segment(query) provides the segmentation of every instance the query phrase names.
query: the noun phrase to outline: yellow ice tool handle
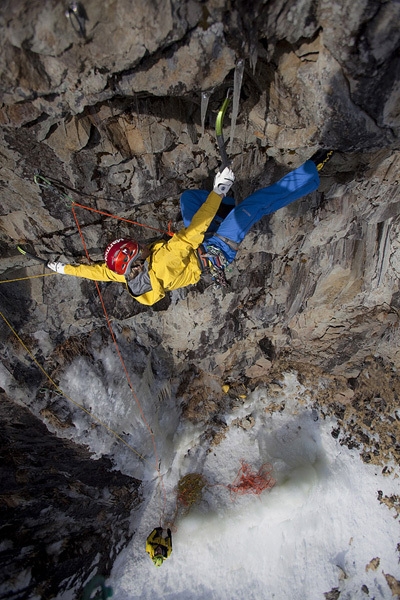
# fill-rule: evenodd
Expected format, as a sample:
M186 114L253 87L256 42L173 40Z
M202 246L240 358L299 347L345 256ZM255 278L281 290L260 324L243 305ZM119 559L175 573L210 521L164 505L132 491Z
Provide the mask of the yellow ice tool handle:
M215 129L216 135L217 140L220 152L222 165L222 169L229 166L230 162L227 155L224 141L222 127L223 129L223 122L226 111L230 101L229 91L219 111L217 116Z

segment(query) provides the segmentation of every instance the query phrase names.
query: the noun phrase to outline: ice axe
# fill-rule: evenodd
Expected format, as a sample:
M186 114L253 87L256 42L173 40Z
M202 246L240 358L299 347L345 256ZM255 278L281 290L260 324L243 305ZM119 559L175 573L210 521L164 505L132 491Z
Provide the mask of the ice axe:
M225 99L218 113L216 121L215 129L216 137L218 144L222 162L222 170L226 167L230 167L230 162L227 155L223 134L223 123L226 111L230 102L231 92L232 90L229 88Z
M18 244L17 248L20 253L25 256L43 264L47 265L48 261L26 250L19 245Z

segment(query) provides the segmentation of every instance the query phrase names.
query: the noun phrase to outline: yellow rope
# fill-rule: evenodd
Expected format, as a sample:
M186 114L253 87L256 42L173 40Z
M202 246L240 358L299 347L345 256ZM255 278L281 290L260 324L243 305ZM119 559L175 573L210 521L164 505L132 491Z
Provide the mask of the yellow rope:
M148 461L136 450L129 444L116 432L85 408L79 404L62 391L59 387L38 362L32 353L28 348L1 311L0 310L0 315L11 331L36 365L54 387L58 393L70 401L77 407L81 409L95 421L103 427L143 460L146 462Z
M5 280L0 280L0 284L5 283L15 282L20 281L27 280L35 278L44 277L55 275L57 275L56 271L51 273L45 273L38 275L34 275L20 278Z

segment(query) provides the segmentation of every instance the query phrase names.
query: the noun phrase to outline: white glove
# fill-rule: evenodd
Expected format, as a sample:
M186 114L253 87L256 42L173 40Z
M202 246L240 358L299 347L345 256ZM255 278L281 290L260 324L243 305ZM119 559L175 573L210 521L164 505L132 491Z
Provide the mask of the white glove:
M59 262L48 262L47 265L48 268L58 273L63 274L64 274L64 270L65 266L63 263Z
M230 189L234 182L235 178L233 171L229 167L225 167L223 171L215 176L213 187L213 191L218 194L224 196L228 193Z

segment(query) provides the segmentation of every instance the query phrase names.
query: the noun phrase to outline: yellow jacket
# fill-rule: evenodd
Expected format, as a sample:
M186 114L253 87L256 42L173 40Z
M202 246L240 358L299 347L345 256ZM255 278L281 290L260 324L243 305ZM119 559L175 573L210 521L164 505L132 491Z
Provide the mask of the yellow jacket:
M189 226L182 229L169 240L155 242L151 247L151 255L147 260L149 264L148 272L152 290L134 298L139 302L146 305L153 305L164 297L166 292L197 283L201 275L201 271L197 256L196 250L203 241L205 234L221 203L221 196L212 191L194 216ZM117 274L108 268L104 262L91 265L65 265L64 274L71 275L97 281L116 281L126 284L125 276Z
M154 552L157 547L160 546L164 547L166 550L166 555L165 559L169 557L172 551L172 542L170 537L162 538L162 528L155 528L148 537L146 541L146 552L150 555L151 560L155 556Z

